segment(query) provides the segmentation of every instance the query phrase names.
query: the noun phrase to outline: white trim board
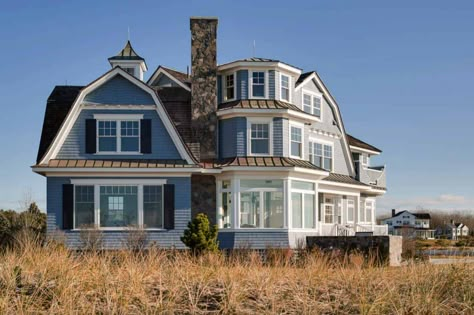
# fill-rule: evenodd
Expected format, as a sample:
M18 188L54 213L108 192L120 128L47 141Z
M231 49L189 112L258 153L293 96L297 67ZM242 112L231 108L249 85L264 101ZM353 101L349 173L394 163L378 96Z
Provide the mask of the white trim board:
M167 71L165 70L163 66L160 65L150 78L148 79L146 83L147 85L152 83L160 74L164 74L176 83L181 87L188 91L191 91L191 88L176 78ZM175 70L175 71L180 72L180 71Z
M150 94L152 97L156 105L156 110L158 115L181 156L184 159L190 164L194 164L194 160L187 151L174 125L171 121L156 93L147 85L135 77L129 74L119 67L116 67L111 70L81 90L73 104L67 116L46 153L38 164L47 164L50 159L54 159L58 153L83 108L80 104L88 94L103 84L117 75L120 75L129 81Z

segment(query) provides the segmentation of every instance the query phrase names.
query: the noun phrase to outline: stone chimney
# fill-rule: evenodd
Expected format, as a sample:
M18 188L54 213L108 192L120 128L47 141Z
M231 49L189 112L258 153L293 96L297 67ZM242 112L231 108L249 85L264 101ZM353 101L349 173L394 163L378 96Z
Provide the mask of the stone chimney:
M396 214L396 209L392 209L392 216L393 218Z
M199 160L209 159L213 159L217 157L217 118L216 114L217 108L217 49L216 47L218 19L213 17L190 17L191 43L191 80L192 84L191 95L191 106L192 132L194 140L199 146L198 155Z

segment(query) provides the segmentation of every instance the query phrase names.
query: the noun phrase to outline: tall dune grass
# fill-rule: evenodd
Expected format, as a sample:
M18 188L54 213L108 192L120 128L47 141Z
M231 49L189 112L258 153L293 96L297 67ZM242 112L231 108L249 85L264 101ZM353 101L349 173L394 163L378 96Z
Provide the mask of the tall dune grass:
M194 257L185 252L161 250L155 247L146 252L119 251L113 252L90 251L82 253L73 252L53 243L39 247L35 242L23 241L14 249L0 254L0 314L35 314L39 313L56 314L155 314L160 313L175 314L272 314L276 313L299 314L474 314L474 266L464 265L435 266L426 264L416 264L398 268L378 267L365 263L362 257L356 255L348 256L342 260L316 253L307 253L296 262L285 251L279 256L276 251L264 262L258 253L246 251L228 256L214 254Z

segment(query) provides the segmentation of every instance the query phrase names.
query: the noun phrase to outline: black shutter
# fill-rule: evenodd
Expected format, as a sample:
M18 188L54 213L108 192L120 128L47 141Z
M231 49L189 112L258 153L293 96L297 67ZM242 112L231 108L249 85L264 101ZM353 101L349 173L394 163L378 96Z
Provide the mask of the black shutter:
M141 120L140 129L141 127L140 134L141 138L140 136L141 147L140 152L146 154L152 153L152 146L151 123L151 119L143 119Z
M175 198L174 194L175 190L175 186L172 184L167 184L165 185L164 186L164 228L169 230L174 228L175 204Z
M73 220L74 198L74 185L70 184L63 184L63 194L62 203L63 209L62 213L63 221L63 229L73 229Z
M86 137L85 142L86 140L86 153L96 153L96 136L97 138L96 131L96 120L94 119L86 119L86 131L85 133Z

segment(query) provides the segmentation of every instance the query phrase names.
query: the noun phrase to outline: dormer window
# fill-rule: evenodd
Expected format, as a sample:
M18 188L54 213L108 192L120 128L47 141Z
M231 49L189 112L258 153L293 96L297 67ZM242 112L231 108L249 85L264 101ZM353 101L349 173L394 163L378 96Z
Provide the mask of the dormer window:
M283 75L282 73L280 82L281 88L281 100L283 100L289 102L290 102L290 80L289 76L285 75Z
M321 111L322 113L321 106L321 96L305 91L303 91L303 110L308 113L318 117L321 118Z
M122 115L115 115L97 114L93 117L97 119L97 154L136 154L141 152L140 147L140 122L144 115L130 115L126 114Z
M225 85L224 94L225 92L224 99L227 101L235 99L235 75L233 72L232 74L226 75L225 76Z
M265 96L265 72L263 71L255 71L257 72L252 72L251 91L251 97L254 98L264 98Z

